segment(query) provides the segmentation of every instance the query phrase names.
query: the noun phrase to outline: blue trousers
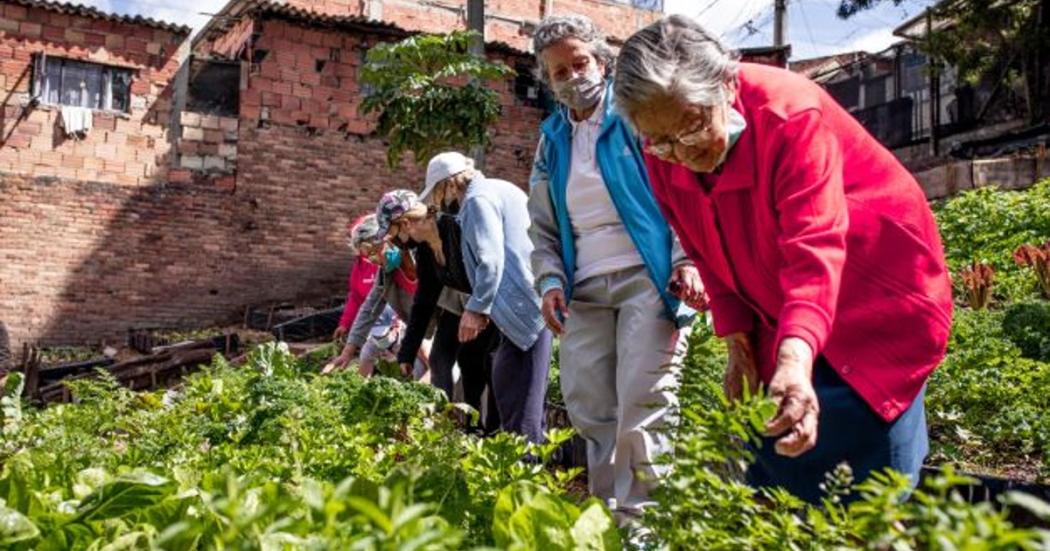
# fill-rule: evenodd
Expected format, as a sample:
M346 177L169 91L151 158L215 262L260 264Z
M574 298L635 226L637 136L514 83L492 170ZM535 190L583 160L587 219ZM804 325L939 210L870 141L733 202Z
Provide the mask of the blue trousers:
M867 404L834 370L823 357L818 357L814 367L813 381L820 407L817 444L813 449L796 458L779 455L774 448L775 438L763 438L761 446L754 450L757 460L747 471L747 483L754 487L782 487L807 502L817 504L823 496L820 486L826 479L825 475L842 462L848 463L852 470L855 484L864 481L871 473L891 468L910 477L913 488L918 482L921 467L929 449L924 403L925 387L905 412L892 422L883 421ZM858 497L854 491L847 501Z

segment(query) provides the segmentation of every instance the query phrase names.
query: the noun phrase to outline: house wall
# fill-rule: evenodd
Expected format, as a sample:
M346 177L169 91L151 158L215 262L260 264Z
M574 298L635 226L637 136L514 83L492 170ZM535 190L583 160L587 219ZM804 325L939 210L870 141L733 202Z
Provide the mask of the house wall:
M239 321L246 306L282 301L306 301L343 294L351 255L345 244L345 223L372 209L383 192L400 187L419 188L423 170L410 160L393 170L386 165L386 144L372 134L372 123L356 113L361 96L355 80L366 47L389 36L318 29L277 20L261 21L250 27L270 54L253 70L245 61L237 117L172 109L176 75L189 43L149 30L154 41L141 45L135 37L147 34L137 26L98 21L69 21L65 28L81 29L97 47L62 41L54 29L41 39L53 13L10 11L4 6L0 38L0 66L5 84L23 82L10 76L27 74L32 53L42 48L75 57L136 67L141 77L133 85L133 109L125 116L96 115L96 129L80 142L56 140L53 111L37 108L18 121L28 94L27 84L7 84L4 127L9 138L0 148L0 328L12 350L29 341L48 345L117 342L132 328L184 328ZM498 84L503 113L493 132L486 172L525 186L543 112L514 97L512 78ZM502 56L507 64L530 63L530 59ZM223 48L237 50L237 40L223 40ZM24 21L28 36L12 34ZM235 26L241 41L248 26Z
M536 24L544 15L559 14L578 14L587 16L612 37L623 40L640 28L660 18L661 13L632 7L629 3L601 0L490 0L485 2L486 14L486 40L504 42L526 51L530 49L530 39L523 24ZM287 4L325 14L366 16L395 24L405 29L429 32L445 32L457 28L466 28L466 0L436 0L425 4L416 0L287 0ZM549 4L550 14L544 11Z
M142 280L147 285L181 283L151 273L141 259L151 254L153 236L165 233L154 211L125 207L129 198L150 194L166 176L174 138L169 131L172 115L172 80L188 51L185 33L107 19L78 16L0 2L0 193L0 326L5 329L7 344L16 349L25 341L70 342L99 336L94 324L118 316L125 301L135 302L141 291L130 288L133 281ZM134 72L129 113L94 112L94 129L81 139L67 138L59 125L59 111L55 107L31 105L32 66L35 53L128 68ZM138 238L107 247L113 226L131 226Z

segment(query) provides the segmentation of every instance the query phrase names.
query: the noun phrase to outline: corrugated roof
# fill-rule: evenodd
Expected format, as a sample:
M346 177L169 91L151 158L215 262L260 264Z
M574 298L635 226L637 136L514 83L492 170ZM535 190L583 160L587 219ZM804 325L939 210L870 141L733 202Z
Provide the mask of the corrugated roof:
M315 11L290 5L277 0L231 0L206 26L202 32L194 39L195 47L198 42L214 39L218 35L226 31L233 22L245 16L269 16L313 26L386 33L392 36L405 37L420 33L420 31L412 31L390 22L372 19L361 15L340 15ZM521 56L532 56L529 52L517 48L505 42L488 41L485 46L488 51Z
M188 26L175 24L146 17L114 14L105 12L98 9L73 3L48 0L0 0L0 4L10 4L33 8L41 9L64 14L123 23L141 25L164 30L179 34L189 35L193 30Z

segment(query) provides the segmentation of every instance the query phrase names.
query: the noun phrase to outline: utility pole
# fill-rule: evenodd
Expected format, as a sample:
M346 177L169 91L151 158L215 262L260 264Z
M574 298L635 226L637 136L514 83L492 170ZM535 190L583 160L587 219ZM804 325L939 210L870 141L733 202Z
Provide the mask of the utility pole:
M788 41L787 30L787 10L788 0L774 0L775 11L774 12L774 47L780 48L786 46Z
M472 54L480 58L484 58L485 54L485 9L484 0L468 0L467 7L467 19L468 29L475 31L477 35L471 43L470 50ZM477 168L483 171L485 163L485 153L483 147L479 146L471 150L471 155L474 159Z
M941 68L938 60L934 59L932 56L928 56L929 69L930 121L930 152L933 157L938 157L940 149L940 143L938 133L938 129L940 122L940 111L941 107L940 88L940 72ZM933 12L932 8L928 8L926 12L926 41L931 40L933 24Z

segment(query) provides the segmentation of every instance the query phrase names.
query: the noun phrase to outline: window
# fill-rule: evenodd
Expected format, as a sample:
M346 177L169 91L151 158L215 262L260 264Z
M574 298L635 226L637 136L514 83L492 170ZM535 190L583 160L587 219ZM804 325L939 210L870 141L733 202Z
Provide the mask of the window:
M33 94L42 104L82 107L100 110L109 110L127 112L130 106L130 89L132 78L132 70L49 56L41 54L35 58L33 81Z

